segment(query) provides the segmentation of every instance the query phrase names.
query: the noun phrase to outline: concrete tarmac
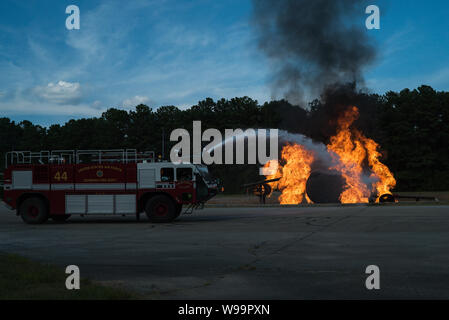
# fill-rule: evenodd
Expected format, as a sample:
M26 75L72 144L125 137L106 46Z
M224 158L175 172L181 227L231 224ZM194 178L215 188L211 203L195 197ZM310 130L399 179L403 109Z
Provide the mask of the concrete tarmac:
M449 205L426 206L347 206L325 207L211 208L195 211L193 215L184 215L172 224L151 224L144 215L139 223L132 217L71 217L65 224L48 223L41 225L28 225L0 203L0 251L19 254L39 261L65 266L73 264L79 266L82 276L110 285L116 285L131 289L151 299L449 299ZM380 269L380 290L367 290L365 286L366 275L365 270L368 265L377 265Z

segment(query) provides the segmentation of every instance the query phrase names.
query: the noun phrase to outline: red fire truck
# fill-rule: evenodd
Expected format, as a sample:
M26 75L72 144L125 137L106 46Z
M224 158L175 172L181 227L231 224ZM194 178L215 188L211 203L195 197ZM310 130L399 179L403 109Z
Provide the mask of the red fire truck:
M63 150L34 152L26 151L18 151L8 152L5 157L6 169L4 173L4 201L8 207L15 210L26 223L35 224L43 223L49 218L58 221L64 221L72 215L88 216L93 215L135 215L138 220L143 211L152 222L171 222L181 214L183 205L187 206L186 213L202 205L217 193L217 183L210 175L206 166L187 163L176 164L169 162L156 162L154 156L154 152L138 152L132 148L123 150Z

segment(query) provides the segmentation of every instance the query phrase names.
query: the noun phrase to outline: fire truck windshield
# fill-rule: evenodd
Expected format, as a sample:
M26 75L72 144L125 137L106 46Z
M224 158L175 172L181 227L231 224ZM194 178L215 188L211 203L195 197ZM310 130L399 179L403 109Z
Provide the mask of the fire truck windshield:
M214 183L214 179L213 178L210 174L208 170L207 166L201 165L196 165L196 167L198 170L201 176L202 176L206 183Z

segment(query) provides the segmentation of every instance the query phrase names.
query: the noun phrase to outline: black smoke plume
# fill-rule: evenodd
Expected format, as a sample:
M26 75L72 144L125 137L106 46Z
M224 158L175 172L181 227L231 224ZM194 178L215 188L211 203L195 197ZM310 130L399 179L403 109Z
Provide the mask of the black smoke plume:
M293 103L303 103L306 98L310 99L319 96L327 87L354 82L358 86L363 85L362 70L375 60L376 51L368 38L364 24L365 9L368 4L363 0L253 0L254 13L253 18L259 38L259 46L269 58L273 72L273 98L283 97Z

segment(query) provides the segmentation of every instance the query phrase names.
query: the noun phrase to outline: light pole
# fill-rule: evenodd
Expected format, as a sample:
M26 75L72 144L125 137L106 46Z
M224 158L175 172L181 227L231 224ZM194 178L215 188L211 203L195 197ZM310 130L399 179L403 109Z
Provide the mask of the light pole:
M162 128L162 160L166 159L165 158L165 128Z

